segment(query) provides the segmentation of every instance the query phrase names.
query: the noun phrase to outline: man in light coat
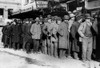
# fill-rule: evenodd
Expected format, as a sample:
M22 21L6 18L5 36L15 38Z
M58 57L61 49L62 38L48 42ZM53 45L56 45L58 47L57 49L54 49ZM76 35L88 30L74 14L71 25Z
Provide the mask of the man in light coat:
M93 45L93 37L91 29L92 27L91 17L89 16L87 16L85 22L81 23L80 28L79 26L78 33L80 34L82 43L82 57L83 61L88 61L86 60L90 61L91 59L92 52L93 48L92 43Z
M33 42L34 46L34 51L37 52L38 52L39 48L39 44L41 32L41 27L39 23L40 21L38 17L34 20L37 21L33 24L32 25L30 31L32 35Z

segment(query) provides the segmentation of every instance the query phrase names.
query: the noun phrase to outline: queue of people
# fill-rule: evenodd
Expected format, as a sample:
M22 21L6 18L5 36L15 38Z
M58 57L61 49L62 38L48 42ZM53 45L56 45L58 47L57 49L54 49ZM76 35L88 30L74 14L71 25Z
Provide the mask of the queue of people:
M31 19L19 20L21 19L15 19L11 22L7 22L7 25L3 27L2 31L3 35L2 37L2 41L4 44L4 48L12 48L16 50L22 49L22 50L27 52L28 53L39 53L39 52L58 58L67 58L81 59L84 61L89 61L93 60L91 58L93 53L93 49L95 49L96 44L97 43L93 41L96 41L95 36L97 35L98 31L96 28L97 28L97 21L95 15L93 19L90 14L81 15L77 17L76 16L74 13L65 14L63 18L58 16L54 16L48 15L44 18L42 17L36 17L36 18L34 21L31 17Z

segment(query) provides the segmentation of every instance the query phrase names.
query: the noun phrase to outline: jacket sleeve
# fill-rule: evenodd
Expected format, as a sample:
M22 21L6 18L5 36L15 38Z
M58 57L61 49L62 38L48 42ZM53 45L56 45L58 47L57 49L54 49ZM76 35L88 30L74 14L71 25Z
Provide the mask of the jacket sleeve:
M83 33L83 29L84 27L83 22L79 27L78 32L81 37L85 37L85 35Z
M63 36L63 29L62 26L63 28L62 24L63 23L61 23L58 28L58 31L59 35Z
M42 35L42 30L41 29L42 29L40 25L40 35L41 33Z
M97 22L98 21L94 21L93 25L92 26L95 33L98 34Z
M44 25L42 30L45 35L47 35L47 27L48 26Z
M34 31L34 24L33 24L30 29L31 34L34 35L35 34Z
M76 29L75 25L72 25L71 30L70 28L71 32L70 32L73 38L75 38L75 33L76 35L75 31L76 33Z

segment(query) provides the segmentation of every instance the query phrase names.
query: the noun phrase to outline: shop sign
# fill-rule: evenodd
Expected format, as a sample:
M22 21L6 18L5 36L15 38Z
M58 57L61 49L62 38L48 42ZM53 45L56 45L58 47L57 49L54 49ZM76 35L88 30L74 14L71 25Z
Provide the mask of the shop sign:
M85 8L88 9L93 9L100 8L100 0L92 0L90 1L86 0L85 3Z
M36 1L36 4L37 8L47 8L48 6L48 1Z
M28 11L32 11L32 5L31 7L24 9L21 10L21 13L28 12Z
M17 11L12 12L12 15L15 15L21 13L21 10L17 10Z

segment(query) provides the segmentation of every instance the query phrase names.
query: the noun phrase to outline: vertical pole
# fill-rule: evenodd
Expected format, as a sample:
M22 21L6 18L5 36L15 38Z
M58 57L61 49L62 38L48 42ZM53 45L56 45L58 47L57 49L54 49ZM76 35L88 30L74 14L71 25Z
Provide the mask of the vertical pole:
M8 19L8 10L9 9L5 8L4 7L3 14L4 19Z

